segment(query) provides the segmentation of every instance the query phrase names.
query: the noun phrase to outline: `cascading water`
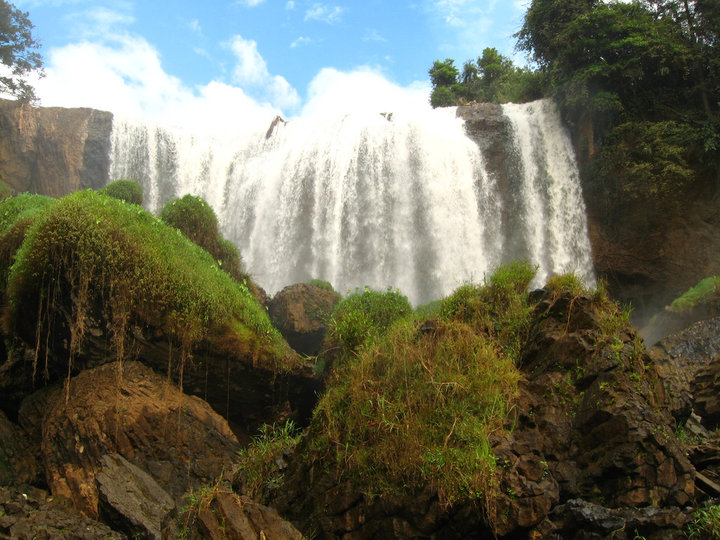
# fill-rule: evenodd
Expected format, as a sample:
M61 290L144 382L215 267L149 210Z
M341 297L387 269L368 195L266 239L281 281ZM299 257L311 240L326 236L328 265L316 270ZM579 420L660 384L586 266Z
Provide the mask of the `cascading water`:
M467 137L462 120L455 117L455 109L301 118L278 124L266 135L267 125L253 133L231 137L196 137L182 132L115 120L110 178L135 178L143 185L147 206L156 213L168 199L189 193L204 197L217 212L224 235L238 245L247 269L271 295L285 285L317 278L329 281L341 292L366 285L376 289L398 288L416 304L442 297L467 280L479 282L501 262L522 257L539 266L535 285L542 285L548 276L573 270L592 283L592 265L582 197L572 149L551 101L541 101L529 104L502 106L513 132L507 151L513 155L514 173L504 180L487 168L478 145Z

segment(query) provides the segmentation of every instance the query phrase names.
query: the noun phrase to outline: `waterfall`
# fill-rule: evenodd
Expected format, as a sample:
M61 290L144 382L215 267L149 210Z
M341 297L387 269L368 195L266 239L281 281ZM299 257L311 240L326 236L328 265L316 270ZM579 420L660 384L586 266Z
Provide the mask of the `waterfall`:
M499 263L522 257L539 266L535 285L542 285L548 276L574 270L592 284L593 275L584 208L572 147L551 101L541 101L529 104L502 106L512 132L506 152L513 173L504 175L490 169L478 144L468 136L454 108L371 114L352 114L294 119L268 130L267 125L235 135L199 137L187 132L116 119L114 123L110 179L133 178L142 183L148 209L157 213L166 200L189 193L204 197L216 211L223 234L238 246L247 269L271 295L286 285L315 278L327 280L341 293L366 285L375 289L398 288L416 305L442 297L466 281L481 282Z

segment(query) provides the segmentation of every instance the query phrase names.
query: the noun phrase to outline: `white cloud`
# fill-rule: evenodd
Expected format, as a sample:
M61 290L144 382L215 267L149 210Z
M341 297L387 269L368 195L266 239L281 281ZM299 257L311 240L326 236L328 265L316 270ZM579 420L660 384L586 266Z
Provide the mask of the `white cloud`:
M239 35L235 35L229 45L237 58L237 62L233 71L233 82L246 89L255 89L269 95L271 103L285 110L293 110L300 105L300 98L297 92L281 75L270 75L266 62L257 50L257 44L254 40L246 39Z
M308 37L304 36L300 36L290 44L291 49L292 48L296 48L296 47L310 44L312 41L312 39Z
M340 22L341 17L343 12L343 8L336 6L332 6L325 4L315 3L312 7L307 10L305 14L305 21L312 20L333 24Z
M249 7L254 7L264 2L266 0L237 0L237 3Z
M46 77L34 82L43 106L88 107L111 111L118 115L174 125L180 124L198 131L235 130L243 126L264 126L276 115L281 113L280 109L266 102L259 102L249 97L243 89L214 80L206 85L193 89L186 86L177 78L166 73L162 67L158 51L143 39L126 36L101 44L86 41L51 50L46 59Z
M193 19L187 23L188 28L194 33L198 34L202 34L202 28L198 19Z
M418 82L402 87L387 80L381 72L369 67L360 67L350 72L342 72L332 68L324 68L315 77L308 87L308 101L302 110L301 116L318 116L336 114L345 114L349 112L373 113L409 110L415 111L430 108L428 101L430 90L428 82Z
M286 10L294 10L295 8L295 4L294 0L288 0L285 7Z

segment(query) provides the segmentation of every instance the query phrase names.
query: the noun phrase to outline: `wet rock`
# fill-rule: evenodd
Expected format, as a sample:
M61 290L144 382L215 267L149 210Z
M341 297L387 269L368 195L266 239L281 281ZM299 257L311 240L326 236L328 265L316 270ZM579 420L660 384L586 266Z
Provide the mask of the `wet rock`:
M118 454L102 456L101 469L96 478L99 497L99 515L101 521L133 538L141 537L155 539L161 539L161 527L166 514L174 508L174 500L147 473L135 466Z
M339 294L332 290L308 283L288 286L276 294L268 306L268 310L271 320L288 342L293 349L304 355L316 356L320 351L321 345L327 331L328 320L333 310L341 298Z
M230 471L239 446L227 423L199 398L187 396L142 364L134 362L108 364L82 373L70 381L69 393L58 389L48 401L48 408L42 422L42 448L48 484L54 495L62 495L70 499L81 512L94 518L98 517L98 492L96 477L103 467L103 455L118 454L147 473L175 499L191 489L213 482L225 471Z

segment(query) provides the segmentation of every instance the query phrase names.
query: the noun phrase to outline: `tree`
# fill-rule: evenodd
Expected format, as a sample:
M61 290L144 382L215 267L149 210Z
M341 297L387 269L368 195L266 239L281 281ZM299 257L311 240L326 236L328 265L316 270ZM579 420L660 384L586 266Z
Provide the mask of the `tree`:
M0 75L0 93L11 95L23 102L35 102L36 98L33 87L27 82L27 76L33 72L39 72L42 76L42 59L37 50L41 46L32 36L33 25L30 20L27 12L23 12L4 0L0 0L0 61L5 67Z

